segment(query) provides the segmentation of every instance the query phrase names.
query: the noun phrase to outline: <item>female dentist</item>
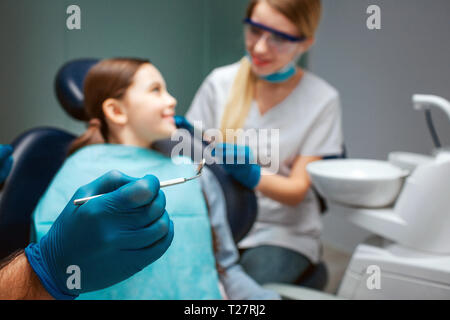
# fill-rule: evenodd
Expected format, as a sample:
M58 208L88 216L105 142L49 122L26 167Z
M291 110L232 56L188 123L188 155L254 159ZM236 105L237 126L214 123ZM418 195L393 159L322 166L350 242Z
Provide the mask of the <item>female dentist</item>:
M321 254L320 234L322 228L318 201L310 188L310 182L306 169L307 164L322 159L323 156L341 154L343 142L341 126L341 111L339 94L331 85L310 72L296 66L296 61L314 44L314 35L319 23L321 12L321 0L250 0L244 23L245 45L248 54L239 62L213 70L201 86L194 99L185 119L177 120L177 124L181 126L200 121L204 129L221 129L223 134L228 129L277 129L280 137L274 141L252 141L245 147L226 144L221 146L227 152L231 148L239 152L256 154L257 159L275 144L279 145L279 153L271 156L280 164L274 172L268 172L264 166L226 165L226 169L243 184L255 190L258 198L258 218L251 231L239 244L241 251L241 263L246 272L260 284L273 282L298 283L308 269L319 262Z

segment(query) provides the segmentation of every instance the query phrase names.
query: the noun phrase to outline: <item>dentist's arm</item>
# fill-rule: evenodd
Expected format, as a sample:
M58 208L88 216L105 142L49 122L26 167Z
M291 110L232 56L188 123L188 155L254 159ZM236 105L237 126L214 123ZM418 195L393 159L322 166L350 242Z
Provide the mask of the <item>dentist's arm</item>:
M31 267L22 249L21 251L13 254L0 265L0 300L46 300L55 299L45 290L36 274Z

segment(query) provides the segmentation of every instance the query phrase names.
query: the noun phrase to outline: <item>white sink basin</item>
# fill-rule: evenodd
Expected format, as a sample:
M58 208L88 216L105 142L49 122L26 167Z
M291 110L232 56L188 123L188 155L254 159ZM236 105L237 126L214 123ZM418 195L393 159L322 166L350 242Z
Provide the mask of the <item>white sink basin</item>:
M340 159L336 160L324 160L318 161L308 164L307 169L313 184L317 190L325 199L337 202L348 206L372 208L377 208L390 206L394 203L400 192L405 178L409 172L393 165L386 161L355 159Z

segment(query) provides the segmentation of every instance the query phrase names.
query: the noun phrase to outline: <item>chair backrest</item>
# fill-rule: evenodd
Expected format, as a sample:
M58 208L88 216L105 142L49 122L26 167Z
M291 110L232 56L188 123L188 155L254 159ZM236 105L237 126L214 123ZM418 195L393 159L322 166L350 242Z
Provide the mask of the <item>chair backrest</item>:
M56 95L63 109L73 118L83 121L87 121L88 119L84 109L84 99L83 86L85 77L90 68L97 63L100 59L87 58L89 59L81 59L73 60L68 62L60 68L55 78L54 87Z
M0 193L0 259L19 249L24 247L29 243L30 237L31 215L39 200L54 176L64 161L67 148L75 136L59 129L49 128L38 128L25 132L12 143L14 163L9 176Z

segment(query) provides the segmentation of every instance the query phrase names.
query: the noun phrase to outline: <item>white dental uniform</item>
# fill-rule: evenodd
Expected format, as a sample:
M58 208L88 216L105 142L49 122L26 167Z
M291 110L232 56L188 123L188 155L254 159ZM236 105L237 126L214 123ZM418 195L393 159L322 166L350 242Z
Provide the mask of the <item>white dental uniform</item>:
M305 71L304 75L290 95L263 115L260 114L256 101L253 101L243 129L279 129L279 151L278 163L276 173L285 176L289 176L294 160L297 156L319 156L336 155L342 153L343 139L341 124L341 111L339 94L332 86L312 73ZM284 205L257 192L258 202L258 218L248 235L239 244L239 248L249 248L262 245L272 245L287 248L303 254L314 263L319 262L321 253L320 237L322 226L318 201L311 188L301 203L295 207ZM239 67L239 62L231 65L215 69L205 80L198 91L186 116L189 122L202 121L202 130L220 128L222 116L230 93L233 82ZM249 145L258 160L269 154L274 142L270 142L270 133L269 138L265 143L250 140Z

